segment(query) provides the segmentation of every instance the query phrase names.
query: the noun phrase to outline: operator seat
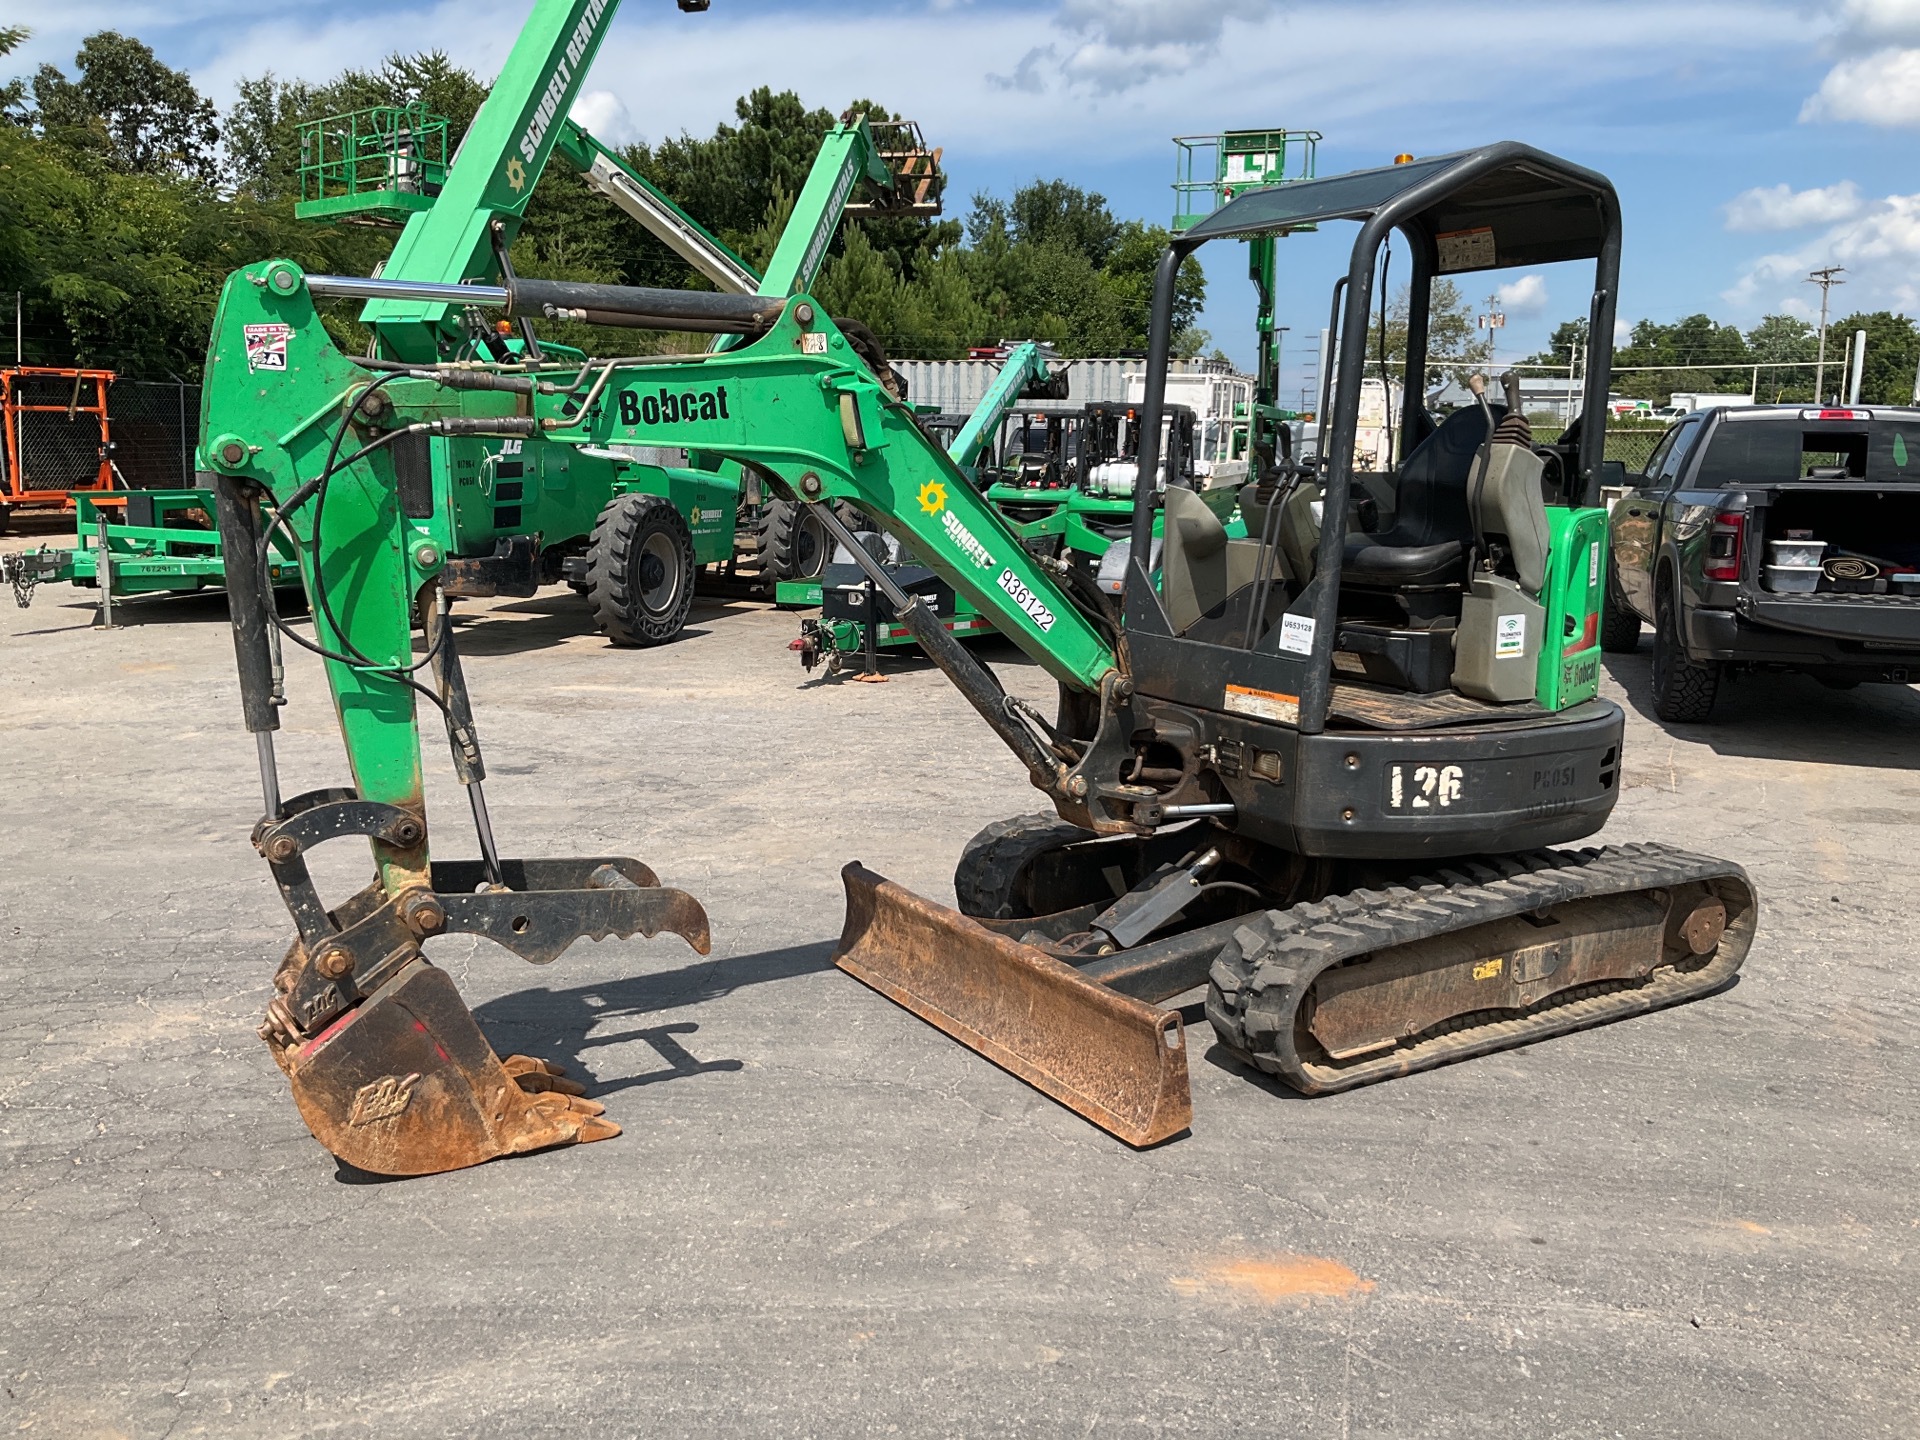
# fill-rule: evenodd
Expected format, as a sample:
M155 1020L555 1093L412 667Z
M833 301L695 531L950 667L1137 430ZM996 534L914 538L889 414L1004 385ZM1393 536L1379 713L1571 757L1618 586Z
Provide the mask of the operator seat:
M1488 437L1488 419L1477 404L1454 412L1416 446L1400 467L1393 524L1385 533L1348 535L1343 558L1342 584L1374 589L1424 588L1465 583L1467 576L1467 553L1476 537L1466 491L1476 455Z

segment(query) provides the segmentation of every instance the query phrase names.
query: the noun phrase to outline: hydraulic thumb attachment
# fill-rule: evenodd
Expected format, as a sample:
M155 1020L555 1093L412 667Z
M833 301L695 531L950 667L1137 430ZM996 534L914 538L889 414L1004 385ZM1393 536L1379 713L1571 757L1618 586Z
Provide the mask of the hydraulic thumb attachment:
M535 964L551 963L575 938L676 933L703 955L711 949L707 916L693 896L660 886L651 869L627 857L495 861L503 884L488 881L489 862L432 862L424 882L390 893L379 879L332 911L320 902L304 857L313 846L330 839L359 835L404 856L425 841L423 822L403 808L358 799L351 790L327 790L296 797L254 835L301 933L275 977L275 996L260 1032L289 1079L297 1106L315 1138L346 1164L380 1175L420 1175L470 1166L505 1154L613 1137L621 1132L558 1068L525 1056L497 1057L448 976L425 959L421 946L432 936L460 932L485 936Z

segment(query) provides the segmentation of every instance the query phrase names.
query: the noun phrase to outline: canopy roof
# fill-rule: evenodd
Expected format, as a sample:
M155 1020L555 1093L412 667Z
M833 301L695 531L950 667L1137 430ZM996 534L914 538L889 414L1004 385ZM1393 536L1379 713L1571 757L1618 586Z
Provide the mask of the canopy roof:
M1179 243L1183 249L1211 239L1274 232L1338 219L1367 220L1381 214L1400 229L1435 240L1440 274L1595 258L1600 253L1616 203L1612 183L1598 173L1515 141L1390 166L1285 184L1236 197L1186 232Z

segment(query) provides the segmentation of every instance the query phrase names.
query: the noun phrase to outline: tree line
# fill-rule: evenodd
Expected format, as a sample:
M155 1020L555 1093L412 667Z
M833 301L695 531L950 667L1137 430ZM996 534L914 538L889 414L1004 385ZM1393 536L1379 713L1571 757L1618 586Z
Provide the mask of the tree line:
M448 118L451 155L485 97L487 85L437 51L397 56L319 84L264 75L244 79L226 113L139 40L107 30L84 39L69 73L49 64L0 86L0 297L19 293L28 363L99 365L146 378L198 378L220 285L235 268L277 255L317 272L368 274L386 257L397 231L296 220L302 124L374 105L419 104ZM1005 197L975 193L964 218L862 217L844 222L814 290L832 313L864 321L896 357L953 358L1005 338L1048 340L1069 356L1144 349L1154 266L1169 237L1163 228L1115 218L1104 197L1060 180L1036 180ZM835 113L763 86L736 101L735 118L704 137L686 133L624 147L623 158L752 264L765 266ZM527 277L698 288L707 282L558 161L540 177L510 258ZM1192 323L1204 300L1204 277L1191 261L1178 286L1178 350L1192 355L1210 342ZM350 306L327 306L327 324L344 346L365 344ZM554 337L605 353L614 339L573 328ZM0 56L14 51L28 31L0 26ZM850 109L895 119L881 104L856 99ZM635 332L619 332L618 346L631 351Z

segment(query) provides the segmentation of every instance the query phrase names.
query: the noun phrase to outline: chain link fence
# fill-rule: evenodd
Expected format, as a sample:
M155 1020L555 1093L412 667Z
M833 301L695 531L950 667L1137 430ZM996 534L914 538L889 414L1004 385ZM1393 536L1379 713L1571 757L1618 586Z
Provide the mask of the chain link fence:
M4 416L8 431L5 449L10 492L15 494L69 490L93 486L99 477L107 439L101 380L96 376L83 374L67 377L13 372L6 377Z
M200 392L199 385L119 379L108 388L108 409L114 464L128 486L137 489L185 489L194 486L193 453L199 420Z
M193 454L200 400L199 385L114 379L103 382L95 375L40 375L13 370L6 376L4 417L6 443L0 447L10 494L61 492L94 487L104 458L110 460L116 481L134 489L179 489L193 486Z
M1655 447L1668 428L1667 424L1625 424L1611 420L1607 428L1604 459L1622 461L1629 475L1643 473ZM1534 429L1535 443L1547 444L1557 441L1561 432L1560 427L1536 425Z

